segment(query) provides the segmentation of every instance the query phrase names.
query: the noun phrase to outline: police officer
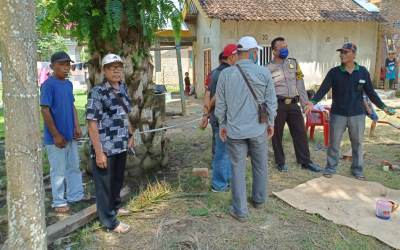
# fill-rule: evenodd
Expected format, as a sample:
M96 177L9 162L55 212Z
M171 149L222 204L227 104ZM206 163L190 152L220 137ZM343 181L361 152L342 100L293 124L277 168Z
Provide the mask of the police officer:
M281 36L273 40L271 44L274 56L273 60L267 67L271 72L275 87L278 103L277 115L275 119L275 133L272 139L275 160L278 170L282 172L288 172L288 167L285 162L285 157L282 144L283 135L285 123L287 123L293 140L297 163L301 164L302 168L317 172L323 170L316 164L311 162L309 148L305 127L304 120L300 106L298 105L299 101L304 111L309 113L312 108L312 104L308 99L304 84L303 75L296 59L288 58L289 53L285 39Z

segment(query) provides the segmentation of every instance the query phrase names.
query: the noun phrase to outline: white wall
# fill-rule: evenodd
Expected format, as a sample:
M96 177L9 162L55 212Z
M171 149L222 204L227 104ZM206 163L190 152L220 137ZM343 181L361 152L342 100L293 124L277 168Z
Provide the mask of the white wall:
M153 81L158 84L162 84L174 86L175 88L179 88L179 81L178 68L177 63L176 50L165 50L161 52L161 71L157 73L155 68L153 74ZM189 49L181 49L181 55L182 69L184 75L188 71L191 79L192 73L192 69L190 64L189 53ZM154 52L152 52L153 59L153 63L155 63ZM191 81L192 83L192 78Z
M375 63L377 43L377 23L355 23L321 22L262 22L226 21L228 22L221 22L220 32L213 34L221 39L213 39L213 47L217 47L219 52L226 43L236 43L241 36L248 35L254 36L261 45L269 45L272 39L278 36L282 36L286 38L289 46L290 53L289 57L293 57L298 60L305 76L305 80L307 87L321 83L327 72L332 67L339 64L339 57L336 49L342 46L346 38L358 45L359 52L357 57L357 61L369 69L373 79ZM198 75L202 74L202 71L197 71ZM203 66L201 61L199 66ZM198 40L200 40L198 32ZM328 37L330 41L327 41Z
M220 20L214 19L210 19L206 18L199 14L198 16L196 34L197 40L194 45L195 61L196 83L196 91L198 95L202 96L204 93L204 55L203 51L206 49L211 49L212 69L219 65L218 60L218 56L221 51L220 38L220 30L221 26L220 24Z

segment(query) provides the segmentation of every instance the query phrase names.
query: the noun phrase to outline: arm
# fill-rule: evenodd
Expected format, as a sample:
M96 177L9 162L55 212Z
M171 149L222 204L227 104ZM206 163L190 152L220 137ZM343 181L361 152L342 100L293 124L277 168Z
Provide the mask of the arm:
M266 124L270 127L274 127L274 121L277 114L277 101L274 83L271 74L267 74L266 77L267 84L265 93L264 94L264 99L267 106L268 114L268 124Z
M97 121L93 120L88 120L88 130L89 136L93 146L96 156L102 154L103 152L102 147L100 141L99 133L97 125Z
M207 127L208 123L209 116L210 110L210 91L207 89L204 96L203 105L203 115L200 123L200 127L204 129Z
M213 74L211 74L210 79L211 79L210 86L210 97L212 96L211 100L210 101L209 109L210 111L214 109L212 108L215 108L216 92L218 83L219 73L218 75L219 71L217 70L213 71Z
M215 107L216 99L215 95L211 98L210 105L210 110L214 108Z
M210 110L210 91L208 90L206 90L203 101L204 105L203 106L203 113L208 114Z
M107 168L107 158L103 151L100 139L98 128L98 121L102 119L103 109L101 98L94 87L89 94L88 98L86 114L86 119L88 123L88 130L89 136L93 146L95 152L95 156L96 164L99 168Z
M41 111L43 118L45 124L53 138L54 142L55 145L60 148L64 148L67 142L66 141L62 135L60 134L55 125L53 118L51 114L50 109L48 106L41 106Z
M366 83L364 86L364 90L366 94L371 101L373 103L379 108L383 110L385 110L386 106L382 101L374 89L371 80L370 75L368 71L366 71Z
M50 110L51 105L52 107L54 97L54 93L52 85L49 83L44 83L41 85L40 94L40 99L41 111L43 118L44 122L46 126L53 138L53 141L56 147L60 148L64 148L66 144L67 143L65 139L59 132L56 126Z
M225 82L227 81L225 71L222 71L220 75L216 89L216 93L215 95L216 99L215 112L214 110L215 115L218 120L221 127L224 128L226 127L227 119L226 115L227 111L227 108L225 96Z
M296 85L297 89L300 99L300 103L303 108L304 111L305 107L309 102L307 94L305 87L304 80L304 76L298 63L296 62L297 71L296 72Z
M333 76L332 75L332 70L330 70L324 80L322 84L315 95L311 101L314 105L315 104L321 101L322 99L328 92L332 87Z
M364 97L363 99L363 103L365 110L369 116L372 112L371 108L370 108L368 103L366 99Z

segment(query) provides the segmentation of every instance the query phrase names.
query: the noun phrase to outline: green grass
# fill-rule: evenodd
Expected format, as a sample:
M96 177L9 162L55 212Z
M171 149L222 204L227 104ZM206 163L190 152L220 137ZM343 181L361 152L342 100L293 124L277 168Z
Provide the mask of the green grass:
M168 92L171 93L180 93L180 90L179 85L167 85L169 84L165 85Z

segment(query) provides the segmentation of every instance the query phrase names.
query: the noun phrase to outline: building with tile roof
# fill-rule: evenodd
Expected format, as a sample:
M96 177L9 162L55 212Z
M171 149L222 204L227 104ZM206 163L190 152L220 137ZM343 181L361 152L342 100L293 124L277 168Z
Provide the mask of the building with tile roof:
M369 69L372 77L375 78L375 69L377 49L378 29L379 23L384 22L384 18L377 12L369 11L359 4L358 0L186 0L184 11L184 17L190 31L195 37L193 42L194 72L197 93L201 95L204 91L204 80L210 70L218 66L218 55L227 43L236 43L241 36L248 35L254 36L263 47L259 55L259 64L265 65L271 60L272 56L270 45L272 39L279 36L285 37L289 45L290 55L298 60L305 76L305 84L310 88L315 85L319 85L330 68L340 63L338 54L336 50L345 42L352 41L358 45L359 50L357 61Z

